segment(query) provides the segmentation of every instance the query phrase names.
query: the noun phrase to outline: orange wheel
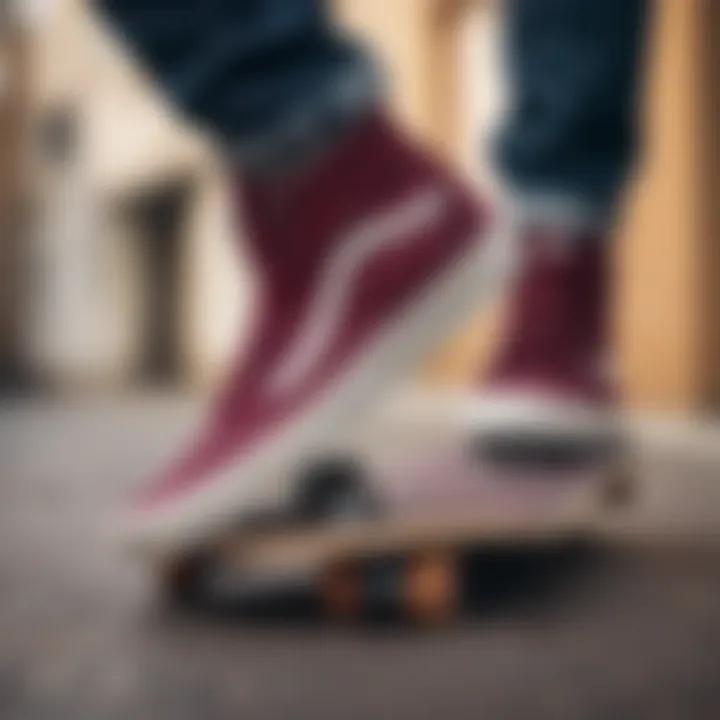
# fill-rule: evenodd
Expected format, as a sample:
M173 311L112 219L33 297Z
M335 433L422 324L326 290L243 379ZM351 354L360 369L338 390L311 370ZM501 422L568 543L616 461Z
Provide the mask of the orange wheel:
M403 591L405 612L411 620L424 625L436 625L449 621L456 612L458 604L458 581L457 558L453 553L439 552L431 554L422 554L409 560L405 570Z
M357 619L362 614L362 594L361 579L359 569L356 565L349 563L331 566L324 574L320 583L320 600L323 612L332 619L346 622Z

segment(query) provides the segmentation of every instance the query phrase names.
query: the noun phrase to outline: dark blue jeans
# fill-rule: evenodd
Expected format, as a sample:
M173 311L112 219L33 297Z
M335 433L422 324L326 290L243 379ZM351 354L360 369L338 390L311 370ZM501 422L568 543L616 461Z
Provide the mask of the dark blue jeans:
M498 163L510 186L525 196L575 203L583 211L602 216L612 211L637 152L637 104L649 11L648 0L505 0L508 60L514 98L498 138L497 153Z
M369 55L333 29L323 0L97 0L98 4L176 105L235 152L240 161L250 165L271 165L317 144L343 124L373 107L381 91ZM647 0L506 0L509 61L514 100L498 139L498 162L504 175L521 195L561 199L601 212L610 212L632 161L636 146L635 109Z

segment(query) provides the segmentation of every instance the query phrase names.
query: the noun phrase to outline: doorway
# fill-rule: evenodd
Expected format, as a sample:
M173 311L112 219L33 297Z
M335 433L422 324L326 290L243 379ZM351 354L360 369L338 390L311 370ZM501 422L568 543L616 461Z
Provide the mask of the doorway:
M173 386L182 381L181 327L182 289L181 275L189 210L193 193L193 184L189 181L178 181L144 191L130 199L126 210L133 240L137 244L135 255L138 259L139 273L140 312L138 353L135 362L134 374L136 382L144 386Z

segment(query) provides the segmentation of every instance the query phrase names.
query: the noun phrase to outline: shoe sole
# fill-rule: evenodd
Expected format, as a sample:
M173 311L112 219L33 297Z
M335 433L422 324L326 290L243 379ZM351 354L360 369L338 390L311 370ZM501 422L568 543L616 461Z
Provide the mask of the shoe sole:
M575 400L522 392L510 392L479 398L470 405L465 413L467 426L477 436L491 435L497 437L546 438L582 442L618 434L622 424L618 411L611 407L595 406Z

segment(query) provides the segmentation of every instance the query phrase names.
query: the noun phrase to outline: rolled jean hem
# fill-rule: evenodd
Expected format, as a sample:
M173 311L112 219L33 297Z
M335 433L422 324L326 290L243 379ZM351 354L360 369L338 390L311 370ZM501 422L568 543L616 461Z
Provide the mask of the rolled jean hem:
M284 110L281 117L275 124L259 133L239 140L228 138L218 139L218 143L232 162L247 172L263 174L282 173L302 165L321 153L340 135L371 113L381 101L384 94L380 72L369 59L364 58L337 71L320 84L315 92L303 97Z
M561 188L521 186L515 183L506 183L503 187L503 195L516 220L523 224L528 224L559 227L566 229L604 231L613 222L615 215L615 203L608 201L604 202L588 198Z

